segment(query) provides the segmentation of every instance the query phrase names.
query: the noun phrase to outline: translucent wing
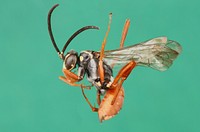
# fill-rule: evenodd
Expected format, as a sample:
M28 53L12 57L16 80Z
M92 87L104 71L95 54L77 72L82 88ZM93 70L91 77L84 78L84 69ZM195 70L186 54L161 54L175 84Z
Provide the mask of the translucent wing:
M127 47L121 48L123 49L111 50L105 51L104 55L104 59L103 59L107 64L111 66L115 65L124 65L133 60L137 63L137 65L150 67L157 70L161 71L165 71L166 70L171 66L173 62L180 53L182 49L179 43L176 42L171 40L167 40L167 38L165 37L159 37L147 41Z

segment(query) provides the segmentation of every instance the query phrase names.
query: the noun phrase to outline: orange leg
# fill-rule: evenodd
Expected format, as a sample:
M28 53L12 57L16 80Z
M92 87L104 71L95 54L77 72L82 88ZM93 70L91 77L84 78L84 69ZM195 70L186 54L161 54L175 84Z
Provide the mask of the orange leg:
M97 97L96 97L98 105L102 104L101 103L101 99L99 91L97 91Z
M130 24L130 19L127 19L124 26L122 33L121 41L120 44L120 48L124 47L124 42L126 38Z
M124 27L122 33L122 35L120 43L120 48L123 48L124 46L124 42L126 38L130 24L130 19L127 19L125 22ZM113 68L115 64L111 64L112 69Z
M79 80L78 76L72 72L68 71L70 70L63 69L63 74L64 72L65 78L64 76L60 76L59 79L60 79L66 83L72 86L82 87L83 88L89 89L93 86L86 86L82 84L77 84L76 82L80 81Z
M111 104L114 104L116 98L121 88L123 83L129 75L133 69L136 65L137 64L133 61L130 62L121 69L115 78L112 84L111 85L111 89L116 88L117 88L116 93L115 91L114 97Z
M74 82L77 82L72 79L69 79L63 76L59 76L59 79L72 86L81 87L82 88L91 89L92 85L90 86L86 86L82 84L78 84Z
M68 70L64 69L63 68L63 72L65 76L71 79L71 78L77 82L79 81L78 75L77 75L74 73Z
M113 99L112 100L111 105L113 105L114 104L119 92L120 92L120 91L122 87L122 85L125 80L125 78L122 78L119 83L117 87L116 88Z
M77 84L75 83L76 81L72 79L67 78L63 76L59 76L59 79L72 86L80 86L80 84Z
M84 92L84 90L85 89L81 88L82 89L82 93L86 101L89 105L93 112L97 112L98 111L98 107L97 109L94 105L93 107L89 100L86 96Z
M64 73L66 77L60 76L59 78L66 83L72 86L76 86L81 87L82 91L82 93L86 101L89 105L91 107L92 111L97 112L98 110L98 108L92 106L90 102L86 96L84 92L84 88L91 89L92 86L85 86L82 84L77 84L76 82L80 81L79 80L78 76L75 74L69 71L70 70L63 69L63 73Z
M110 12L109 16L109 20L108 27L106 34L102 43L102 45L100 53L99 65L98 72L99 70L100 80L102 84L104 80L104 74L103 63L104 51L107 39L110 29L110 27L112 19L112 15Z
M130 62L123 67L118 73L113 82L111 86L116 86L121 78L125 78L126 79L129 75L134 67L136 66L136 62L132 61Z

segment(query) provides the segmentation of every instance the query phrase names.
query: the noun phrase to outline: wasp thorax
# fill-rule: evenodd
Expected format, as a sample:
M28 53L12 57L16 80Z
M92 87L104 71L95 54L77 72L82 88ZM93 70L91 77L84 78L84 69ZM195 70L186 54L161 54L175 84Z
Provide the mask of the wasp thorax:
M63 67L68 70L70 70L74 69L77 63L77 61L78 57L77 52L73 51L70 51L70 52L66 54L64 61Z
M90 51L82 51L80 54L79 61L80 59L80 65L87 65L89 61L93 58L93 56Z

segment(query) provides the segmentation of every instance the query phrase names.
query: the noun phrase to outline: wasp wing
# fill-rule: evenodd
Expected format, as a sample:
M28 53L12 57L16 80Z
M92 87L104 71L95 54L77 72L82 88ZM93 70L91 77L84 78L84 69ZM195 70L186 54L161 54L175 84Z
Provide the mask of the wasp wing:
M109 50L104 52L104 56L103 61L105 61L108 65L113 66L120 65L124 65L130 62L130 61L134 61L140 66L145 66L150 67L157 70L161 71L165 71L166 70L171 66L173 62L180 53L182 49L179 43L176 42L172 40L167 40L167 37L159 37L141 43L115 50Z

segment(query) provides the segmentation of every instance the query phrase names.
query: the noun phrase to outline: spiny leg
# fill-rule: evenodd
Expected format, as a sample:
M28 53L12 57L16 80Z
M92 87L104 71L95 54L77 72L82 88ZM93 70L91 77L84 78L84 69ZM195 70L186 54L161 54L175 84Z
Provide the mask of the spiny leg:
M99 109L93 106L92 105L89 100L86 96L84 92L84 90L85 89L81 88L82 89L82 93L86 101L89 105L93 112L97 112L98 110Z
M98 72L99 70L100 80L102 84L104 80L104 74L103 63L104 51L107 39L110 29L110 27L112 19L112 13L109 14L109 19L108 28L106 34L102 43L102 45L100 53L99 65L99 69Z
M130 24L130 19L127 19L124 25L123 32L122 30L122 35L120 44L120 48L123 48L124 46L124 42L126 38Z
M114 103L119 92L121 88L123 83L129 75L133 69L136 65L137 64L133 61L130 62L123 67L118 73L113 82L111 85L111 89L113 88L117 88L115 91L114 97L111 104L115 104Z

